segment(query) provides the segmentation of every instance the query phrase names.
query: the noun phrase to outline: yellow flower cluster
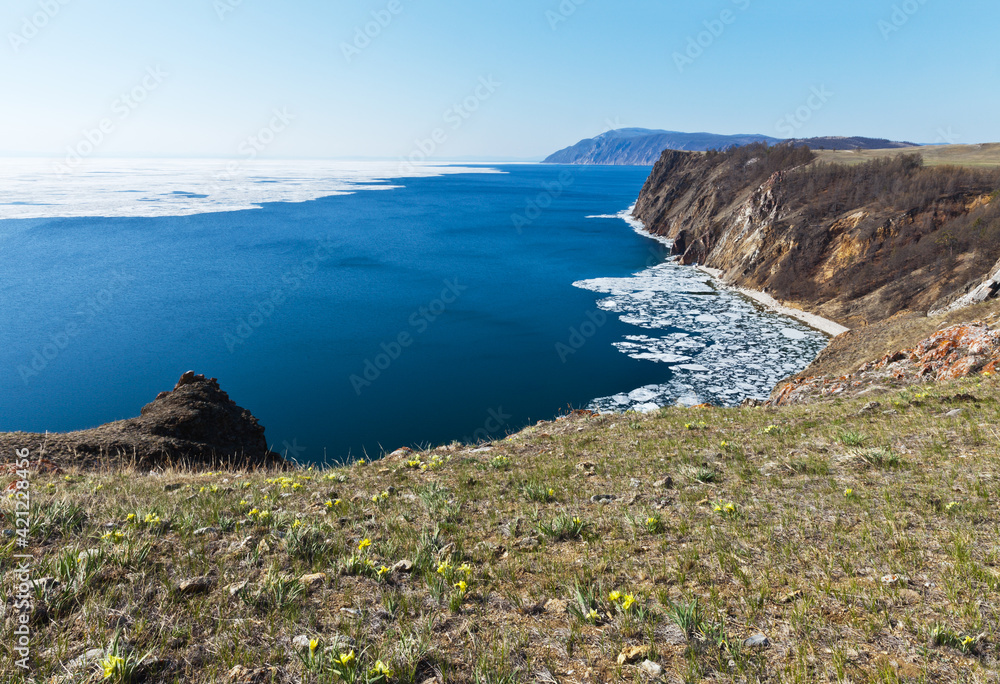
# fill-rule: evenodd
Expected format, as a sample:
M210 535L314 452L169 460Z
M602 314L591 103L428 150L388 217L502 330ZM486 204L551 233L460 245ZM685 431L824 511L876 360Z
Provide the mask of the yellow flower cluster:
M734 515L737 509L734 503L729 502L724 504L716 504L713 508L714 512L720 513L724 515Z
M636 601L636 597L632 594L624 593L617 590L612 590L608 596L608 600L613 603L619 605L622 611L626 612L631 610ZM592 619L597 619L596 611L592 610L588 616L589 619L592 613Z
M450 458L450 456L444 457L438 454L434 454L429 462L423 463L418 456L406 462L406 466L412 468L418 468L422 471L434 470L443 466Z

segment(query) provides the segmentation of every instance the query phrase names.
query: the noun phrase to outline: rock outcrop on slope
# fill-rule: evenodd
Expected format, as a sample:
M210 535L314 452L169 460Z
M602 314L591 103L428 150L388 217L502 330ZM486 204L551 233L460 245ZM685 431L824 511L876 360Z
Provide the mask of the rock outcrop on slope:
M91 429L67 433L0 433L0 450L12 453L14 449L30 448L32 459L44 458L57 465L112 466L131 464L144 468L171 465L200 465L242 467L282 467L285 463L282 457L268 449L263 427L249 411L236 405L220 387L217 380L189 371L182 376L172 391L160 393L155 400L143 407L139 417L110 423Z
M652 233L674 240L674 251L685 264L697 263L723 271L723 280L741 287L764 291L777 299L856 329L905 311L925 312L942 308L981 285L1000 256L1000 170L950 167L924 167L918 154L902 154L852 166L817 163L809 149L787 145L772 147L757 144L720 152L699 153L666 151L655 165L636 203L635 213Z
M953 326L937 332L910 349L898 351L871 362L852 373L837 378L823 377L802 377L777 387L770 403L781 405L803 403L830 396L854 396L874 391L898 388L933 381L951 380L977 374L991 376L1000 371L1000 330L994 329L983 321Z

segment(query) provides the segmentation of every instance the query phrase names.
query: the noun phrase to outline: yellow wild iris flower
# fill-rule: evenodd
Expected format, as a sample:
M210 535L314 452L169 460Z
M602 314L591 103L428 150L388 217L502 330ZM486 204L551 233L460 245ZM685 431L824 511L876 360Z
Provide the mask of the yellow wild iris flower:
M393 672L386 663L378 659L371 671L371 675L380 675L385 678L388 679L393 676Z
M361 551L372 545L371 539L365 538L359 542L358 548L360 552Z
M110 655L104 660L102 666L105 679L109 679L119 673L123 667L125 663L124 659L118 656Z

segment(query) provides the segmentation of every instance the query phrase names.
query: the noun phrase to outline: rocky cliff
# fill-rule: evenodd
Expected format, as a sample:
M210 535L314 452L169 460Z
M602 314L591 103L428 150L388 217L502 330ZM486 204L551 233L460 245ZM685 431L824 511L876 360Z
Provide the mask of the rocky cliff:
M813 154L803 147L753 145L722 152L700 153L665 151L654 167L637 201L635 213L652 233L674 239L674 251L684 263L699 263L722 271L724 280L738 286L764 291L778 299L855 328L909 311L920 312L943 309L969 292L988 296L999 289L984 285L1000 256L1000 169L924 167L919 155L901 154L851 166L816 162Z
M142 408L140 417L114 422L88 430L56 434L0 433L0 450L12 454L14 449L30 448L33 458L40 457L54 465L117 466L130 463L143 467L174 465L200 465L242 467L281 467L286 463L280 456L268 449L263 428L249 411L236 405L220 387L217 380L189 371L182 376L172 391L160 393L155 400Z

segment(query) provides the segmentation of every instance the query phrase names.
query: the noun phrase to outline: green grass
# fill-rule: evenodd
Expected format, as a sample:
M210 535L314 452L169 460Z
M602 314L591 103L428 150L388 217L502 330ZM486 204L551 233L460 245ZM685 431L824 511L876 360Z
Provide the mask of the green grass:
M815 681L991 681L1000 653L1000 409L996 379L968 380L879 396L896 414L858 411L872 396L776 409L668 409L646 416L572 416L526 429L479 451L457 444L390 461L284 473L75 471L32 475L31 574L58 580L37 589L37 607L31 618L34 681L102 681L99 661L67 679L63 666L90 648L123 654L122 681L177 682L422 682L437 676L448 682L514 682L563 681L641 681L637 664L616 662L620 653L639 646L676 681L810 682ZM12 596L15 543L5 538L0 554L4 570L1 599ZM942 417L948 396L971 394L963 420ZM13 663L13 621L6 621L0 659ZM209 577L204 591L181 592L181 579ZM754 650L743 641L755 633L766 634L772 646Z

